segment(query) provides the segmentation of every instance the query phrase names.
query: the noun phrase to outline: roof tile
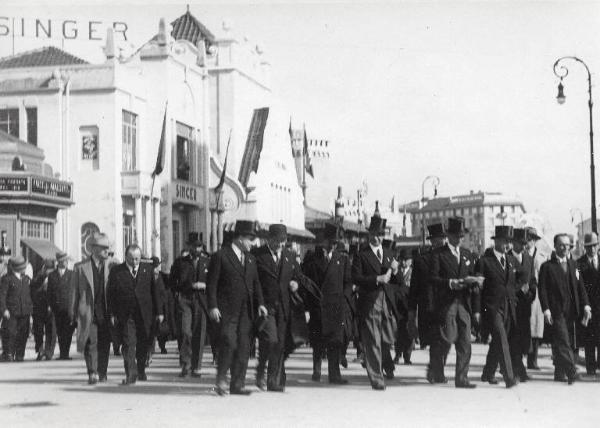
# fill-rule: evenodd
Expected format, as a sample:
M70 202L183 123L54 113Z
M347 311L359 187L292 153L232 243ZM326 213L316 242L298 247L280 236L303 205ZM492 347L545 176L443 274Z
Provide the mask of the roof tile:
M66 65L87 64L88 62L53 46L48 46L38 49L24 52L14 55L2 58L0 58L0 69L35 67Z

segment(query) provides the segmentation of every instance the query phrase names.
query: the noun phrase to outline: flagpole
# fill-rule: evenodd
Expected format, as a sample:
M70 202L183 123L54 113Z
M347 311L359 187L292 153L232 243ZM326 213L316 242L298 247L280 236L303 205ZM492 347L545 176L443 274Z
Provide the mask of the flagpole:
M302 180L302 188L304 203L305 206L306 204L306 165L305 165L308 148L307 145L307 138L305 126L305 123L303 123L303 133L304 131L302 146L303 144L302 155L302 173L303 171Z

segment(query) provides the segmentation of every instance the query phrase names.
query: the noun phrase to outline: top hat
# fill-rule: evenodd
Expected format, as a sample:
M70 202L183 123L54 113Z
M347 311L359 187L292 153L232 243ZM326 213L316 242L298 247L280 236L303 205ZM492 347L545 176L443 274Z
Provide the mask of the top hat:
M525 229L521 228L514 228L513 231L513 240L522 243L526 243L527 241L527 233Z
M188 235L187 245L194 247L203 246L203 239L202 241L203 236L202 233L194 232L190 232Z
M97 246L101 247L108 248L110 247L110 243L107 235L103 233L95 233L93 236L91 243L92 246Z
M69 257L68 254L62 251L59 251L55 253L55 258L57 262L66 261L68 261Z
M527 240L540 240L541 238L538 234L536 228L532 227L525 227L525 228L527 235Z
M161 262L158 256L152 256L151 259L152 266L155 267L160 266Z
M323 234L323 238L327 240L337 240L339 236L340 230L343 231L343 229L334 224L330 223L325 223L324 231Z
M10 258L9 261L9 265L11 269L15 272L20 272L24 271L27 266L27 262L25 260L23 256L17 255L15 256Z
M384 219L377 215L375 215L371 217L371 219L368 230L370 233L374 233L378 235L382 235L385 234L385 230L387 221L387 219Z
M598 245L598 236L596 233L592 232L593 233L586 233L584 236L584 247Z
M234 232L234 236L249 236L256 237L256 226L254 221L246 220L237 220L235 224Z
M286 240L287 238L287 229L285 225L283 224L271 224L268 231L269 233L269 237L275 239L276 239L281 242Z
M446 232L445 227L443 223L437 223L427 226L427 227L429 235L426 239L431 239L435 238L444 237L446 236Z
M490 238L492 239L502 239L513 240L514 237L513 226L505 226L499 225L501 226L495 226L495 235Z
M470 231L465 227L465 219L462 217L452 217L448 219L448 223L447 234L463 236Z

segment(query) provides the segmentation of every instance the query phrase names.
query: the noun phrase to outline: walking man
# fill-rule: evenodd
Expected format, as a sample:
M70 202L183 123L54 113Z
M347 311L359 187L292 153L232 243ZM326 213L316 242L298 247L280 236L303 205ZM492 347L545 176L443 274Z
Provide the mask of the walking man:
M48 300L55 322L59 348L59 360L67 360L71 359L69 356L72 338L75 328L74 322L70 315L73 295L72 282L71 278L73 271L69 269L67 265L70 256L63 252L56 252L56 269L48 275Z

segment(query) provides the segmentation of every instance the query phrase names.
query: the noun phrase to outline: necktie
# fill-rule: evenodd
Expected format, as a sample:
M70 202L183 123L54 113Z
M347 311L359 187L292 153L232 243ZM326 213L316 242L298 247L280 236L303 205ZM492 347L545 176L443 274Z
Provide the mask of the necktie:
M380 263L382 263L382 256L381 251L379 248L377 251L377 257Z
M501 261L502 268L505 269L506 267L506 261L504 256L502 256L500 261Z
M243 267L244 265L244 254L242 251L240 254L240 261L242 265Z
M135 279L137 275L137 270L138 269L134 268L132 270L132 275Z

